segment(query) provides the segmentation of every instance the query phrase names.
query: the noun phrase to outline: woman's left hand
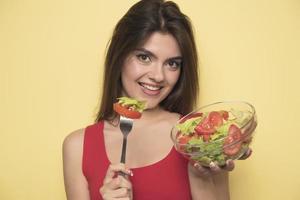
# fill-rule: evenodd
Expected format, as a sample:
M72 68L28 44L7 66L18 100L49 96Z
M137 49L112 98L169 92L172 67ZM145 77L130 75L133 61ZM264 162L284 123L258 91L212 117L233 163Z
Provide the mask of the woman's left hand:
M213 175L218 174L222 172L228 172L233 170L235 166L234 161L229 159L230 160L227 160L225 165L223 166L219 166L217 165L213 162L210 163L209 167L203 166L197 162L192 163L192 162L190 163L193 167L196 170L193 170L196 174L203 177L207 177ZM240 159L246 159L251 155L252 151L252 150L250 147L246 152Z
M226 161L225 165L220 167L213 162L210 163L209 167L203 166L199 163L195 162L190 162L194 169L193 171L198 175L203 177L207 177L213 175L218 174L222 172L228 172L233 170L235 166L234 161L229 159L229 160ZM257 125L257 120L255 116L250 123L245 127L244 134L249 135L256 129ZM238 159L240 160L244 160L248 158L252 153L252 149L250 148L248 148L246 152ZM252 138L251 136L247 141L243 141L246 143L250 143Z

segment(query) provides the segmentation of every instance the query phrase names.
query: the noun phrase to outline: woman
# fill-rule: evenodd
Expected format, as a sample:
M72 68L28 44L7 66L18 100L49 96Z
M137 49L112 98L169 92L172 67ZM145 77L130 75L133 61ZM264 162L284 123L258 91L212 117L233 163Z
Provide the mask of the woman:
M107 200L114 199L182 199L229 199L228 178L228 171L233 169L234 163L230 160L223 169L213 164L209 168L201 166L197 163L190 163L176 152L170 139L170 131L173 124L183 115L188 113L194 108L197 101L198 91L197 53L190 21L179 9L175 3L161 0L142 0L132 6L116 26L108 48L105 64L105 71L102 101L95 124L91 125L84 129L78 130L72 133L65 139L63 147L65 186L68 199L72 200L103 199ZM134 121L134 126L128 138L126 165L119 162L122 143L122 135L118 126L119 118L113 110L113 104L120 96L125 96L147 101L147 108L140 119ZM120 171L127 175L118 175Z

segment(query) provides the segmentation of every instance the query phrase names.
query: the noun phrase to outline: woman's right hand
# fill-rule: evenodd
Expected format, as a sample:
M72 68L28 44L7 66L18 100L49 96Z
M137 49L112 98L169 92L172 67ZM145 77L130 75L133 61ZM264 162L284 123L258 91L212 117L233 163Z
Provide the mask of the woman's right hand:
M132 185L128 177L128 176L132 176L132 172L130 170L126 169L124 164L120 163L116 164L111 164L108 169L105 177L103 182L103 186L100 189L100 193L103 199L106 200L132 200ZM125 175L121 175L117 174L122 171Z

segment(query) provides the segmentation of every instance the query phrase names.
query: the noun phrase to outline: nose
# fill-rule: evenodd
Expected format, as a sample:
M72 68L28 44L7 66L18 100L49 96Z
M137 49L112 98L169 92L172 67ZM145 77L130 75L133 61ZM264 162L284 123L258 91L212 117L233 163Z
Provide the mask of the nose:
M149 79L150 79L155 82L159 82L158 83L163 81L165 77L164 70L163 71L163 66L162 64L159 64L151 66L151 68L148 74Z

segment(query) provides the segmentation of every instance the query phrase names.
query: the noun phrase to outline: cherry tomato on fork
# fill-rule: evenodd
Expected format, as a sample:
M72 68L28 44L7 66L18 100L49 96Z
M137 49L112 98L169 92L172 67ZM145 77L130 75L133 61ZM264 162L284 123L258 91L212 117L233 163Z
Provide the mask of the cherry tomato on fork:
M142 113L139 112L134 110L131 110L130 107L126 106L123 106L119 103L114 103L113 105L113 109L119 114L128 118L134 119L138 119L141 118Z

